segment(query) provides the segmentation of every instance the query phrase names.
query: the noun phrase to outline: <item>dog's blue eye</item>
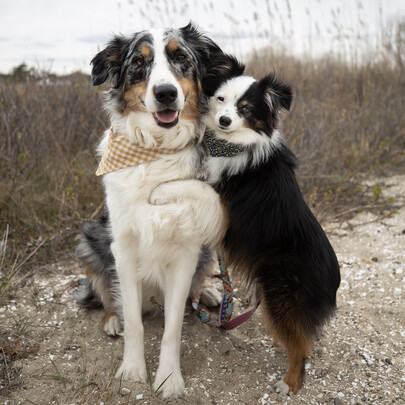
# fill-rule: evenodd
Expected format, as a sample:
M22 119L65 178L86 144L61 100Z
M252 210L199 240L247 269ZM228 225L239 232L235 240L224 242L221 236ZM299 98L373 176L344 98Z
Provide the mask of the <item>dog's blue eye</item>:
M225 98L224 100L224 97L217 97L217 100L221 102L224 102Z
M186 55L182 54L178 54L176 57L176 60L180 62L184 62L186 59Z
M241 110L242 110L243 113L247 113L250 112L250 107L248 105L244 105Z

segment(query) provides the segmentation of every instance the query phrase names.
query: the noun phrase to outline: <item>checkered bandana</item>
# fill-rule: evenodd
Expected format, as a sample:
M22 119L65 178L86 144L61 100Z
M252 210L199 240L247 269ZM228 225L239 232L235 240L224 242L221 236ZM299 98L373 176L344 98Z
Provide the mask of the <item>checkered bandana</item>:
M104 174L140 164L157 160L162 156L169 154L173 154L178 152L178 149L146 148L130 143L128 139L123 135L114 135L112 130L110 130L107 146L103 154L98 168L96 172L96 176L100 176Z

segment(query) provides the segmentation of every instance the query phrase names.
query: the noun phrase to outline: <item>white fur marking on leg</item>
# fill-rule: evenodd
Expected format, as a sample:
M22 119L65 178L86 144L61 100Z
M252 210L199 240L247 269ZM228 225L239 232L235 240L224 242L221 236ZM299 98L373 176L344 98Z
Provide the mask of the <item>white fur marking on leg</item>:
M275 389L277 393L288 394L290 390L289 386L283 380L279 380L275 385Z
M221 202L219 196L212 187L198 180L176 180L178 181L169 182L162 184L155 188L151 195L150 199L151 203L164 206L166 204L176 202L178 206L183 208L183 212L194 212L192 218L188 218L190 221L185 229L193 229L203 238L203 242L212 246L216 245L220 242L225 222Z
M124 380L124 381L128 380L142 382L142 383L146 383L147 379L147 375L146 366L141 365L141 367L138 367L137 364L133 364L135 363L130 364L123 362L117 372L115 376L115 378Z
M110 336L116 336L120 334L121 330L121 323L118 317L119 316L111 316L105 323L103 328L105 333Z
M185 389L184 381L182 377L181 372L176 371L163 378L163 376L156 379L153 385L153 389L157 390L162 383L164 384L158 390L163 392L163 398L176 398L182 395ZM167 380L163 383L163 381L167 378Z

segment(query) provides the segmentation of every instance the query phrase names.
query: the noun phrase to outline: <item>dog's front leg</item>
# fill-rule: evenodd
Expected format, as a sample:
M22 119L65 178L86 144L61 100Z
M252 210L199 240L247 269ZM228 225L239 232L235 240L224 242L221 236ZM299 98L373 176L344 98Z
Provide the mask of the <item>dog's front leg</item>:
M156 205L162 205L186 198L198 201L204 198L206 199L211 197L214 192L211 186L198 180L190 179L186 180L176 180L160 184L152 192L150 198L150 203Z
M163 397L177 397L183 393L184 389L184 382L181 374L180 365L180 356L181 334L185 305L198 259L198 252L189 253L185 251L180 253L179 260L172 262L167 269L164 289L165 299L165 327L161 345L159 364L154 384L155 391L163 383L162 387Z
M116 374L116 378L130 379L136 381L146 382L147 378L147 374L144 353L144 331L142 321L142 281L137 279L136 270L137 258L135 254L133 246L123 247L113 242L112 249L116 263L120 284L123 310L124 324L124 354L122 364Z

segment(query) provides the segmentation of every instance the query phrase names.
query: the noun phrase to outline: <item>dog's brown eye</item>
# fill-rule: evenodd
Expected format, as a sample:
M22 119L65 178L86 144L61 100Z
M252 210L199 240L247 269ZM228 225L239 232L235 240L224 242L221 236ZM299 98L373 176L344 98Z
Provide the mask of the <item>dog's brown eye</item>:
M182 62L186 60L186 55L182 54L178 54L176 57L176 60L180 62Z
M134 63L139 66L140 66L144 64L144 58L142 57L138 57L134 59Z
M217 100L221 102L224 102L225 98L224 100L224 97L220 97L222 96L218 97L217 96Z

